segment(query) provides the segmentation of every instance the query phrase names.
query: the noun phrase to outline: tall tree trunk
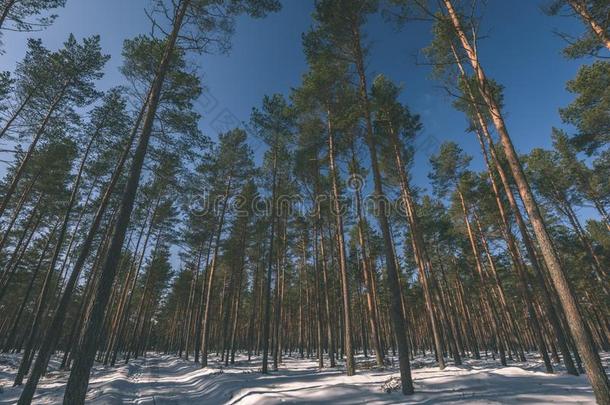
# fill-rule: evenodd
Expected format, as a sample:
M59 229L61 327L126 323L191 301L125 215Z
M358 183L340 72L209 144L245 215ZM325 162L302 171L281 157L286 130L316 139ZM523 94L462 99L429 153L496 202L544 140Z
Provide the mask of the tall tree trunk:
M126 341L125 345L128 347L125 358L125 365L129 362L132 353L136 359L138 357L139 339L144 331L144 325L146 321L146 312L150 299L148 293L152 287L153 273L152 267L149 267L144 282L144 289L140 298L136 314L135 323L130 340ZM159 231L150 257L150 264L154 261L162 240L162 231ZM134 288L131 292L129 303L135 292L136 281L135 279L133 284ZM126 309L126 316L128 316L129 306ZM142 260L144 256L145 248L142 253ZM139 262L141 267L143 260ZM151 219L151 226L153 222ZM140 328L141 323L142 327Z
M189 294L188 311L186 332L185 353L185 360L188 360L188 353L192 337L192 326L194 321L195 311L195 292L197 288L199 280L200 275L201 263L205 242L205 240L202 240L199 247L196 258L196 264L193 269L193 273L191 283Z
M28 247L31 240L34 235L39 224L43 216L43 212L39 214L37 220L36 225L31 232L29 231L33 221L36 216L36 209L33 209L29 215L20 237L6 265L4 270L0 276L0 302L1 302L14 275Z
M235 297L235 293L241 291L242 283L242 274L244 271L246 251L247 231L244 227L239 240L239 247L240 257L235 260L238 263L233 263L231 274L229 280L227 305L223 315L222 338L221 342L226 367L229 363L229 355L232 351L234 340L234 329L232 319L236 322L238 313L236 308L240 299ZM234 311L235 313L234 318L231 318Z
M236 299L234 315L231 335L230 342L230 349L231 353L230 360L230 364L234 365L235 363L236 344L237 334L237 329L239 322L239 314L243 284L244 266L242 264L238 282L237 298Z
M77 315L73 321L67 347L65 348L60 369L64 370L70 366L74 351L78 345L77 343L81 336L80 332L83 324L87 322L91 300L93 294L99 278L100 262L107 251L116 217L117 211L113 210L112 214L104 231L93 259L91 269L85 283L82 296L78 305L79 309Z
M471 45L463 29L458 15L453 6L451 0L443 0L462 46L476 75L483 97L500 138L501 143L512 173L530 220L544 259L565 312L573 336L577 347L583 359L587 375L592 385L598 403L610 403L610 383L587 330L576 300L547 230L543 219L528 183L506 127L500 108L490 91L484 71L479 62L475 48Z
M457 192L460 201L468 236L475 261L477 272L480 282L481 291L480 292L482 302L490 317L497 344L500 351L502 365L506 366L506 360L504 356L504 346L502 340L502 328L496 315L496 311L485 282L484 272L479 251L469 219L468 215L468 211L463 194L458 185ZM545 358L545 360L545 366L547 363Z
M263 351L262 367L261 371L264 375L268 373L268 361L271 313L271 281L273 265L274 251L274 246L276 219L276 198L278 157L277 154L278 141L277 135L273 145L272 182L271 211L270 220L270 228L268 252L268 258L265 285L264 311L262 337Z
M432 299L431 287L429 284L429 278L433 278L432 271L432 266L419 225L419 221L412 195L401 152L400 144L394 127L390 127L390 134L394 155L396 168L400 179L401 195L406 212L409 225L411 232L411 236L415 259L417 264L427 309L432 329L434 342L437 354L439 367L441 370L445 368L438 321L434 309L434 305ZM461 359L455 358L456 365L461 365Z
M485 256L486 256L491 274L491 280L495 287L500 305L502 309L502 313L506 318L506 322L512 333L517 339L520 361L526 361L518 328L511 309L508 304L502 283L498 274L495 262L492 256L490 247L477 214L474 212L474 218ZM519 276L521 293L524 297L527 306L531 306L533 301L529 289L525 275L520 272L524 270L520 268L516 270ZM538 324L538 319L532 317L533 313L528 310L530 325L533 327ZM547 355L542 351L543 347L538 347L547 367L547 372L552 372L552 368L548 369L549 364L546 363ZM515 268L520 264L514 264Z
M336 224L337 233L339 264L339 271L341 279L343 306L344 328L344 335L346 362L346 373L349 377L355 374L354 354L352 346L353 344L350 293L349 288L349 281L347 273L347 261L345 249L342 209L339 198L338 175L335 160L335 151L334 130L332 126L332 119L330 109L328 109L328 114L327 121L328 129L329 164L333 198L332 199Z
M210 307L215 270L217 266L219 249L220 247L220 240L222 233L228 201L230 194L232 180L232 176L230 173L223 198L223 206L218 221L218 225L216 230L214 250L210 267L207 276L207 287L205 293L205 304L202 325L201 363L202 367L207 367L207 363L210 329Z
M123 303L117 310L118 325L114 345L110 348L112 351L111 366L115 365L119 350L123 347L123 343L128 344L125 327L128 321L132 301L134 297L141 269L144 264L144 260L148 246L149 241L153 233L155 221L161 201L161 196L159 196L154 204L154 207L149 206L147 214L140 231L133 255L137 255L142 235L147 224L148 228L145 235L142 250L138 260L134 259L133 268L129 270L133 273L130 280L129 274L126 283L126 289L124 290ZM161 236L161 231L157 236L156 243L153 249L153 257L150 259L154 259ZM125 357L127 363L129 359L129 350Z
M109 250L103 265L89 321L86 326L85 332L68 381L63 401L65 405L79 405L84 403L89 379L90 370L93 364L103 320L103 316L114 280L117 266L134 203L139 183L141 171L148 146L164 81L183 20L191 0L181 0L174 18L172 30L166 43L162 58L152 85L147 104L148 108L144 119L143 126L138 145L135 151L128 179L126 184Z
M322 263L322 273L323 277L322 281L323 287L325 306L325 315L328 344L328 351L330 367L336 367L335 327L332 323L331 298L329 294L330 286L330 280L328 276L328 267L327 254L324 239L324 234L322 227L321 207L317 206L316 209L316 229L320 236L319 250ZM320 196L320 188L316 176L316 195ZM319 175L318 169L316 166L316 174Z
M194 359L195 363L199 362L201 343L201 333L202 321L203 307L205 303L207 275L209 268L209 262L212 249L212 244L214 240L215 233L214 230L216 225L212 225L206 250L206 258L204 267L202 272L201 279L200 296L195 319L195 327L194 346L195 344Z
M379 335L379 330L376 304L374 300L373 283L372 279L374 276L370 266L369 254L367 244L365 238L365 228L366 220L363 215L362 209L361 184L355 184L356 204L358 235L358 242L360 247L362 258L362 270L364 282L366 290L366 296L368 315L371 331L371 337L375 354L376 362L379 367L383 367L383 352ZM352 142L352 170L356 170L356 160L354 146Z
M402 386L402 393L406 395L412 394L414 390L411 375L406 325L401 302L401 292L395 258L391 240L386 203L388 201L383 191L382 180L378 162L377 147L374 137L364 62L361 46L359 27L353 27L353 34L356 57L356 67L359 79L360 101L364 114L366 126L365 135L370 154L370 158L374 181L374 194L378 203L377 207L378 211L377 215L383 238L389 289L390 291L391 311L390 311L398 348L399 364Z
M316 304L316 339L317 347L318 366L321 370L324 366L323 337L322 314L322 310L320 302L322 299L320 289L319 265L317 224L313 224L313 238L314 260L314 275L315 289L314 289Z
M273 340L275 343L273 346L273 371L277 371L280 361L281 363L282 347L282 336L283 332L282 325L282 318L284 311L283 295L285 279L285 272L286 238L286 220L285 216L282 220L282 239L281 249L278 245L277 260L276 292L275 303L274 335Z
M489 144L491 158L501 181L510 206L521 233L528 252L537 281L542 291L541 298L553 329L568 373L578 375L565 339L564 330L561 326L547 288L533 247L526 227L509 184L507 176L497 157L491 136L486 123L475 100L473 91L467 81L467 94L475 111L479 128L476 132L489 175L501 219L503 235L507 243L516 271L523 289L523 294L530 295L526 267L509 224L495 179L493 175L490 161L481 132ZM453 54L463 77L467 77L455 50L452 45ZM525 296L526 304L531 305L532 298ZM530 317L531 321L538 322ZM532 329L537 326L532 325Z
M305 231L302 236L301 251L301 262L298 271L298 344L299 358L304 359L304 325L305 321L304 316L304 305L303 294L304 272L306 272L307 255L306 250L307 248L306 243L307 231Z
M257 260L256 267L254 271L253 278L252 295L251 299L252 301L247 334L248 361L250 361L254 346L254 333L256 325L257 314L257 310L261 305L259 298L258 291L262 283L262 267L261 263L262 253ZM261 248L257 249L258 253L264 251L261 245L265 243L260 243Z

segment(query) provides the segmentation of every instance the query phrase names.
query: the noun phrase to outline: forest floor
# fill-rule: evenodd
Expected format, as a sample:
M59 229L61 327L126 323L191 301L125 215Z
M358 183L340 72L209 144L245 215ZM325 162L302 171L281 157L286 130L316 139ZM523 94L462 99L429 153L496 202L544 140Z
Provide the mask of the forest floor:
M291 403L346 404L504 404L509 403L532 404L594 404L594 399L591 388L584 376L573 377L558 369L554 375L544 374L541 362L534 358L525 363L511 362L508 367L500 367L498 360L466 360L462 366L449 366L442 371L435 367L431 358L417 358L412 362L415 394L406 398L398 391L387 392L386 387L396 385L398 374L396 368L389 366L383 370L372 368L373 360L359 356L357 374L351 377L345 376L340 368L319 370L314 360L285 357L278 371L265 375L260 375L260 358L248 363L245 357L239 355L234 366L224 367L217 357L211 357L210 367L203 369L193 362L171 356L150 353L146 358L140 358L114 368L96 365L92 374L86 403L107 405L118 404L268 404ZM42 379L34 399L35 404L61 404L68 373L63 371L51 371ZM19 362L19 355L0 355L0 404L14 404L21 391L21 387L11 387ZM605 368L610 368L610 352L603 355ZM51 367L57 369L57 359L53 359Z

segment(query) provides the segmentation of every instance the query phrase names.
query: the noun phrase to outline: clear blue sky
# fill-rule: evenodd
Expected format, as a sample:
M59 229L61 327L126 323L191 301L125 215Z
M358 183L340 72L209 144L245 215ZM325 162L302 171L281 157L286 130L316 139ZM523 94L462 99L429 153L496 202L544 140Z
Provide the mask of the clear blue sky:
M485 11L483 32L489 35L481 44L480 56L489 75L505 86L505 100L508 125L518 150L523 153L536 146L549 147L551 126L561 126L557 108L567 105L573 97L565 91L565 82L574 77L579 65L590 61L567 61L560 55L564 42L553 33L555 29L578 33L582 28L578 21L544 15L539 8L543 1L519 0L492 0ZM307 0L285 0L283 10L262 20L239 18L231 54L227 56L202 55L196 58L207 90L198 107L203 115L201 128L214 139L223 119L229 116L238 121L248 121L252 107L259 105L264 95L276 92L287 93L291 87L297 86L305 69L305 64L301 49L301 35L311 24L312 2ZM469 153L475 155L473 166L478 169L482 167L477 143L464 130L466 124L462 115L451 108L451 100L435 81L429 79L429 67L416 64L416 55L430 40L430 23L414 22L401 30L374 17L366 28L372 47L369 68L369 75L383 73L404 85L403 101L415 112L421 114L424 127L423 137L432 136L440 142L447 140L455 140ZM149 31L150 25L143 11L148 4L147 0L68 0L66 8L57 11L59 17L55 24L45 31L31 34L4 33L5 54L0 56L0 70L13 70L15 63L23 57L27 35L41 37L47 47L56 48L73 32L78 38L99 33L104 51L112 55L100 87L104 89L120 83L122 79L117 70L121 63L120 53L123 40ZM413 175L416 185L427 187L428 157L423 152L417 156Z

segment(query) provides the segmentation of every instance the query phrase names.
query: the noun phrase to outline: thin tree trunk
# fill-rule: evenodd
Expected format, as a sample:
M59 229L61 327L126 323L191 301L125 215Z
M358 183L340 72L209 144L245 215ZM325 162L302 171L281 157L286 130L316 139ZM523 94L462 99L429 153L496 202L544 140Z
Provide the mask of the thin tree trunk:
M14 275L17 270L19 263L21 263L22 259L37 228L43 216L43 213L39 213L36 225L28 235L29 230L36 213L36 209L33 209L31 213L30 213L23 231L8 262L5 266L4 270L0 277L0 302L1 302Z
M489 296L489 292L486 286L484 275L483 266L481 262L479 251L468 216L468 211L463 194L458 185L457 193L460 200L467 232L475 261L481 287L481 300L487 310L492 323L493 329L500 352L502 365L506 366L506 360L504 354L502 339L502 331L498 321L493 303ZM545 364L547 364L546 359L545 360Z
M146 320L145 315L149 298L147 294L150 288L153 278L152 267L150 267L146 273L146 277L144 281L144 288L138 307L132 335L130 340L125 343L127 347L131 342L131 348L128 348L125 358L125 365L129 362L131 353L133 353L135 359L138 357L139 337L139 332L143 333ZM160 231L156 238L154 247L153 247L150 259L151 264L155 259L162 239L162 232ZM133 288L130 295L128 303L129 304L131 303L131 299L135 293L136 279L134 279ZM139 266L142 267L145 250L145 248L143 250ZM128 304L125 314L128 316L129 308ZM140 332L140 324L142 324L142 332ZM151 227L154 221L154 217L151 221ZM156 201L160 203L160 198Z
M17 187L18 183L24 174L26 168L35 151L37 145L45 131L48 124L53 114L58 107L69 84L68 80L64 84L58 95L54 98L46 114L37 130L33 139L25 155L17 167L9 185L4 194L4 196L0 205L0 219L3 215L9 202Z
M321 301L322 299L320 289L319 265L318 248L318 238L317 231L318 227L315 223L312 227L313 233L314 264L314 275L315 289L314 289L316 304L316 324L317 330L316 339L317 347L318 366L321 370L324 366L323 337L322 314ZM327 300L324 301L327 305Z
M324 235L322 230L320 209L317 207L318 215L318 221L317 228L320 235L320 244L319 246L322 263L322 268L324 291L326 324L328 341L328 351L330 367L335 367L336 365L335 327L336 326L331 324L332 315L331 308L331 302L329 294L330 284L328 274L328 264L325 245L324 244Z
M277 166L277 146L278 140L276 135L273 147L272 187L271 204L270 227L268 254L268 258L265 285L264 308L263 328L262 333L263 355L261 371L263 375L268 373L268 361L269 345L271 313L271 281L273 265L274 251L274 245L276 218L276 210Z
M200 275L201 260L203 252L204 246L204 240L202 240L199 247L197 255L196 264L195 268L193 269L193 273L189 295L187 323L186 331L185 354L185 360L188 360L188 352L191 339L191 333L192 331L191 326L193 325L194 317L193 317L195 308L194 307L195 295L195 291L197 288Z
M488 144L492 160L501 180L505 194L519 228L538 283L543 293L539 295L545 307L566 367L569 374L579 375L575 367L567 344L564 329L560 324L555 308L551 300L549 291L546 285L535 250L530 239L529 234L518 207L508 181L507 175L499 161L490 135L481 114L477 111L479 126ZM511 230L496 186L494 190L497 194L496 199L503 225L505 237L515 262L516 269L522 279L521 283L527 286L527 275L524 263ZM481 134L477 131L477 135L481 146L484 158L489 171L491 170L489 159ZM490 171L492 186L496 183Z
M14 112L11 116L6 122L4 126L0 132L0 139L5 135L12 125L13 123L21 113L33 95L34 91L30 91L22 101L19 106ZM1 28L2 22L0 17L0 26ZM14 0L8 0L11 1L16 1Z
M347 261L345 247L342 211L339 198L338 179L338 174L335 165L335 144L330 109L328 109L328 115L327 119L328 129L329 163L331 182L332 186L334 214L336 223L337 233L339 264L339 271L341 279L343 306L344 330L344 335L346 362L346 373L349 377L355 374L354 354L352 346L353 344L351 310L349 283L347 272Z
M202 327L201 363L203 367L207 367L208 358L208 352L210 328L210 307L215 270L217 266L218 256L220 245L220 240L224 223L226 211L232 183L232 175L229 175L223 198L223 206L218 220L219 222L216 231L214 251L213 253L212 260L207 277L207 287L205 293L205 304L203 316Z
M410 368L409 351L405 321L401 303L401 292L393 249L391 240L386 203L387 199L383 191L382 180L379 167L376 142L374 138L373 129L363 55L361 48L359 27L354 27L353 32L354 44L356 52L356 66L360 83L360 102L364 112L366 127L365 135L369 150L372 170L374 179L374 193L378 203L378 211L377 215L383 238L391 305L391 316L398 348L399 364L402 386L402 393L408 395L414 392Z
M23 206L38 178L41 172L42 171L38 171L32 180L22 194L20 199L8 224L7 224L1 239L0 240L0 252L2 251L5 244L9 238L12 228L16 220L21 212ZM34 211L42 198L43 194L41 193L34 207Z
M206 259L201 278L201 289L199 303L198 305L195 323L195 363L199 362L201 343L201 334L203 307L205 302L206 292L206 284L209 267L209 261L215 234L213 224L210 234L207 248L206 249Z
M251 310L249 320L248 330L247 335L248 361L250 361L251 357L254 347L254 332L256 324L257 309L261 304L258 298L258 291L262 282L261 278L262 276L262 269L260 257L257 260L256 267L253 275L252 298ZM256 250L259 252L264 251L261 249Z
M141 254L136 263L134 258L133 268L129 270L132 272L131 279L128 277L121 304L117 311L118 326L114 337L115 341L111 343L109 350L112 350L111 366L115 365L119 350L123 342L123 332L128 319L131 305L140 272L144 262L144 258L153 229L154 221L156 217L158 208L160 204L161 198L159 197L156 201L155 206L152 210L152 215L150 212L150 206L145 220L140 231L134 252L134 254L137 254L143 232L147 223L149 224L144 240ZM147 220L150 215L150 221Z
M394 151L395 165L399 174L402 200L407 211L407 217L411 232L411 236L415 259L418 266L419 274L426 303L427 310L432 328L434 342L437 353L437 358L440 370L445 368L438 321L434 309L429 278L433 278L432 271L432 264L429 258L419 225L419 221L416 210L407 176L404 167L403 159L401 155L399 141L395 129L391 126L390 133ZM461 360L459 356L455 360L457 366L461 364Z
M373 347L375 351L376 362L379 367L383 367L383 353L379 336L379 330L376 305L375 305L372 279L373 275L369 265L370 263L366 241L364 235L365 231L364 227L366 222L362 212L362 202L360 184L355 184L357 220L358 222L358 241L362 256L362 269L365 287L366 287L366 297L369 320L371 331L371 338L373 342ZM356 163L354 148L352 144L352 164L354 170Z

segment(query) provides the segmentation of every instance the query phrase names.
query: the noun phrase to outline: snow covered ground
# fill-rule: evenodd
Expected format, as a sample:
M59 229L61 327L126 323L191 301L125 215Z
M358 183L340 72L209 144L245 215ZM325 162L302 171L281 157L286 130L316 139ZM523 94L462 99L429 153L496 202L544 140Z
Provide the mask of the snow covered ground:
M340 369L318 369L315 361L286 358L278 371L264 376L257 372L260 367L260 361L247 362L242 356L238 358L235 366L224 368L216 359L212 359L210 368L202 369L192 362L171 356L152 354L115 368L95 366L89 387L88 403L95 404L268 404L291 403L346 404L504 404L509 403L532 404L567 403L594 404L592 391L585 377L568 376L559 369L553 376L541 372L541 364L534 360L524 363L513 363L508 367L502 367L494 360L469 360L461 367L450 366L442 371L432 366L431 359L417 358L413 363L413 375L416 394L405 398L400 392L386 392L383 387L392 377L399 377L395 369L377 370L366 367L371 361L358 357L359 368L356 376L346 377ZM18 357L14 355L0 355L0 404L14 404L22 388L11 386L18 364ZM61 404L67 372L52 371L42 380L34 400L36 404ZM610 355L604 355L605 367L610 366Z

